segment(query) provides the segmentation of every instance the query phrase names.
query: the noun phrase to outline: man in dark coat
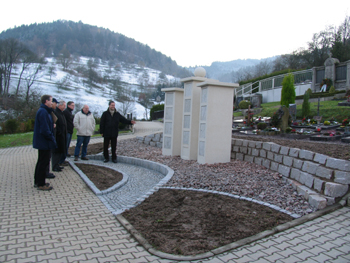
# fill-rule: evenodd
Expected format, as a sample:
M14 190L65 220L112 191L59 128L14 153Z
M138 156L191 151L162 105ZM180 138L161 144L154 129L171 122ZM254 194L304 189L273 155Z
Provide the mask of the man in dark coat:
M68 150L70 145L73 132L74 124L73 125L74 116L72 113L75 107L75 105L73 101L68 101L67 103L67 107L63 112L64 115L66 119L67 125L67 134L66 157L70 157L69 153L68 155Z
M104 162L109 162L109 154L108 152L109 142L111 142L112 154L112 161L117 164L117 157L116 152L117 144L117 140L119 129L119 122L129 125L131 124L135 124L135 121L128 120L119 113L115 108L115 102L110 100L109 104L109 108L102 114L100 122L100 132L104 140Z
M67 125L65 117L63 113L63 109L64 110L66 106L66 102L64 101L59 101L59 103L57 107L54 112L57 117L56 128L56 136L57 148L53 151L52 158L52 169L53 171L60 172L63 168L64 167L60 167L60 161L65 158L66 150Z
M52 109L52 96L48 95L43 95L41 98L41 105L36 115L35 119L33 139L33 148L38 149L38 158L35 170L34 177L34 187L37 187L38 190L44 190L48 191L54 188L45 182L46 173L46 169L49 164L50 158L50 153L51 149L55 149L57 147L56 142L54 135L54 130L53 120L51 115Z

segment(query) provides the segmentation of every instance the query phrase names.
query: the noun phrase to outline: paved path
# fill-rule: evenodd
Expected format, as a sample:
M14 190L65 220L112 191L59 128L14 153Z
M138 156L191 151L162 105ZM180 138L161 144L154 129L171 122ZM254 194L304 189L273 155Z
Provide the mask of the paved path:
M70 167L65 168L63 172L57 173L57 177L49 181L54 187L53 191L45 192L39 191L33 188L33 173L37 158L37 151L28 146L0 149L0 216L0 262L141 262L176 262L169 260L165 260L150 254L134 240L109 211ZM212 258L194 262L325 262L350 262L350 208L345 207L334 212L288 230ZM151 132L150 127L139 127L144 133ZM125 139L133 136L128 135L119 139ZM91 141L103 141L99 138Z

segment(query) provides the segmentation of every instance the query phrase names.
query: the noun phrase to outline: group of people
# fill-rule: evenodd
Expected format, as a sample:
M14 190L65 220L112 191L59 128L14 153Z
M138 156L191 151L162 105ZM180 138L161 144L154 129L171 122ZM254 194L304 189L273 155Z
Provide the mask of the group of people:
M70 157L68 151L71 141L74 127L77 131L77 141L74 153L74 161L78 161L81 149L81 160L88 160L87 156L87 147L91 137L94 133L96 124L94 116L89 110L89 106L85 105L80 111L73 115L75 105L73 101L58 101L50 95L43 95L41 98L41 105L36 115L35 119L33 141L33 148L38 149L38 158L34 174L34 186L39 190L49 191L54 188L48 183L46 183L46 178L55 178L54 174L49 172L50 164L51 159L52 171L61 172L68 163L65 158ZM119 122L130 125L135 123L135 121L128 120L121 115L115 108L115 102L110 100L108 109L101 115L100 132L104 139L104 162L109 162L109 143L111 143L112 153L112 160L115 164L117 161L116 151Z

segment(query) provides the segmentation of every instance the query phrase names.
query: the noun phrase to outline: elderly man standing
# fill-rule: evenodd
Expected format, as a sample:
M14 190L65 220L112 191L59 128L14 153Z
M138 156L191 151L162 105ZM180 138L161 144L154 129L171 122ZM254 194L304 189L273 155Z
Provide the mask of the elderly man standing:
M66 157L70 157L69 153L68 155L68 150L70 145L73 132L74 125L73 122L74 117L72 113L75 107L75 105L73 101L68 101L67 106L67 107L63 112L64 115L66 119L67 125L67 143L66 147L67 147L66 153Z
M50 160L50 150L57 148L56 141L54 135L54 125L53 120L51 115L52 109L52 96L48 95L43 95L41 98L41 105L36 115L35 119L33 141L33 148L38 149L38 158L37 163L35 168L34 179L34 186L39 190L49 191L54 188L45 182L46 170Z
M112 154L112 162L117 163L117 157L116 152L117 144L117 140L119 129L119 122L130 125L131 124L135 124L135 121L128 120L119 113L115 108L115 102L110 100L108 110L102 113L100 124L100 132L104 139L104 162L109 162L109 154L108 152L109 142L111 142Z
M60 166L60 162L63 158L63 161L65 156L66 151L67 129L67 125L65 117L63 113L64 110L66 106L66 102L61 100L58 105L54 112L57 117L56 128L56 132L55 136L58 148L55 149L52 154L52 170L58 172L59 172L64 168Z
M86 158L87 152L87 147L90 140L90 138L93 134L95 129L95 120L92 114L89 110L89 106L88 105L84 105L83 109L76 114L75 113L74 122L74 126L77 130L77 141L74 153L75 157L74 161L78 161L81 145L83 145L82 148L81 160L88 160L87 156Z

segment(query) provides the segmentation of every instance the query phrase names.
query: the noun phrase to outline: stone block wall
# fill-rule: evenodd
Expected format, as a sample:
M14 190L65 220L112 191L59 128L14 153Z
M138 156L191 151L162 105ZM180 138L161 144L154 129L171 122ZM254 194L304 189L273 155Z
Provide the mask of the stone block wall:
M143 137L139 136L135 138L141 143L152 146L160 148L162 148L163 138L163 134L164 133L161 132L157 133L149 135Z
M299 194L304 196L310 204L319 209L325 208L328 205L334 204L339 198L344 196L348 192L350 183L350 161L332 158L328 156L310 151L282 146L271 142L262 142L237 139L233 139L231 157L232 158L255 163L277 172L284 176L285 180L293 185Z

